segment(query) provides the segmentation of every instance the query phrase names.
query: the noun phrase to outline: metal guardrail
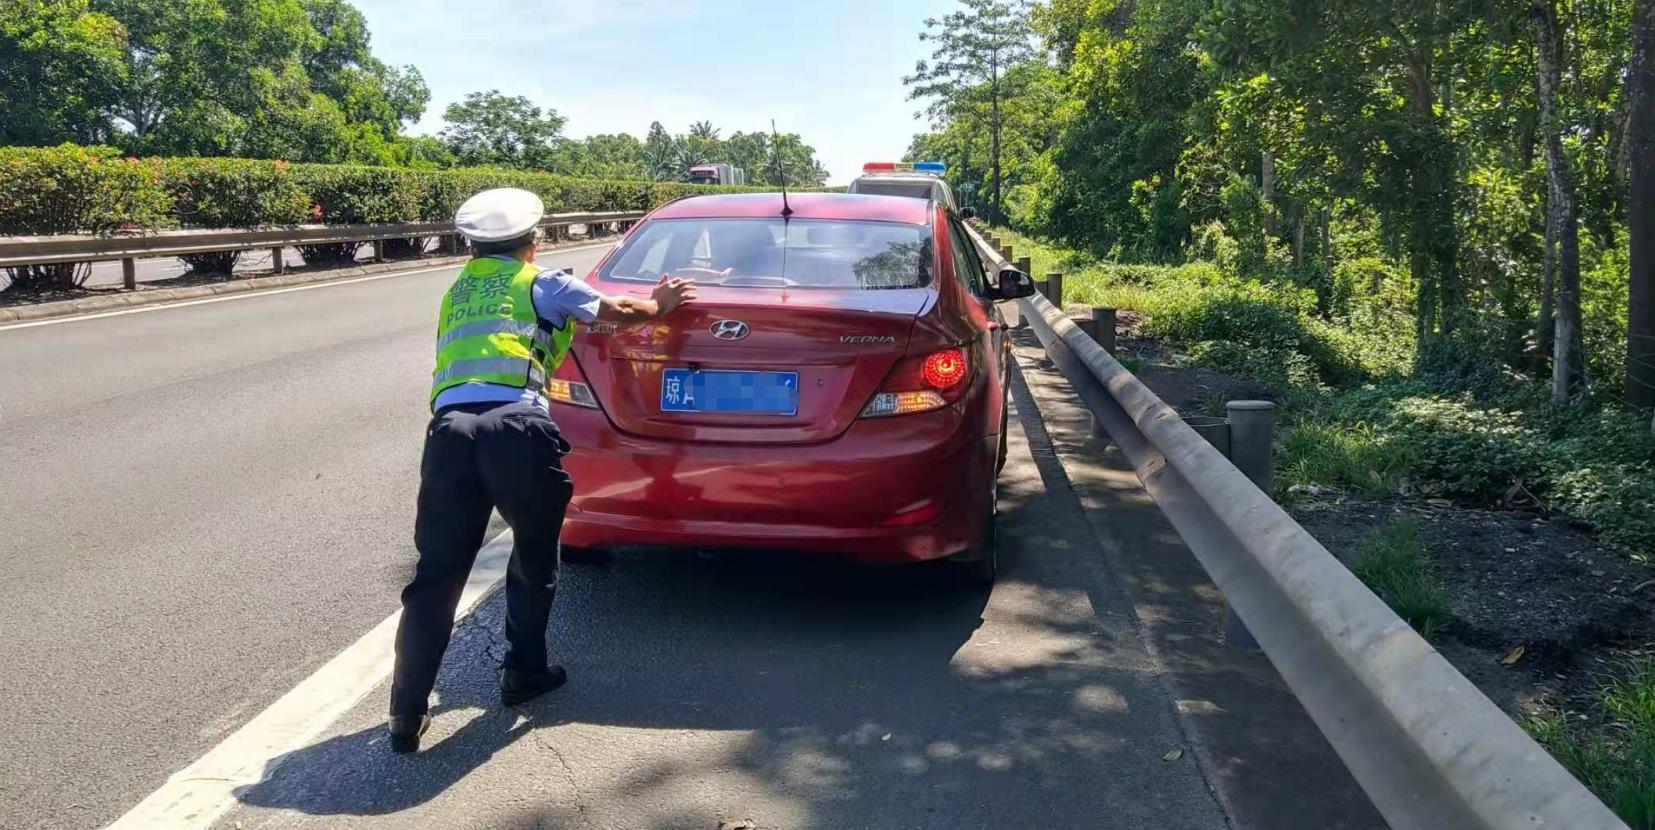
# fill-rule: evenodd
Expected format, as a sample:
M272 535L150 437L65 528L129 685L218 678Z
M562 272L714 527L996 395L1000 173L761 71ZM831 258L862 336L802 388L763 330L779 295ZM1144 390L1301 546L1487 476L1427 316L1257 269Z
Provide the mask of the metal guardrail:
M1022 318L1030 323L1049 355L1136 470L1139 478L1393 830L1628 830L1623 823L1249 479L1052 303L1038 295L1018 301ZM980 251L997 269L1011 264L972 230Z
M419 223L345 225L308 225L255 229L179 230L105 236L66 235L0 237L0 268L116 260L125 262L126 287L133 287L133 262L137 259L270 248L274 253L273 264L278 273L282 270L280 250L293 246L344 243L379 243L389 239L454 235L453 222L423 222ZM635 222L647 213L643 211L562 213L546 216L541 223L541 228L562 228L567 226Z

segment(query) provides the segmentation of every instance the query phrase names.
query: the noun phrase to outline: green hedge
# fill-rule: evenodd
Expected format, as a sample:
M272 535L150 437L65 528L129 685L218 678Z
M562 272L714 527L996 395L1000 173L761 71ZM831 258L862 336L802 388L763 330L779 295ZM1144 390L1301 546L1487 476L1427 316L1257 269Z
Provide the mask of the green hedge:
M316 223L343 224L448 220L465 199L484 188L506 186L522 187L542 196L548 211L645 210L680 196L725 192L761 191L768 189L659 182L593 180L512 170L476 169L428 171L343 165L295 164L279 161L198 158L148 159L125 158L114 148L67 145L50 148L0 147L0 235L96 233L141 229L243 227Z

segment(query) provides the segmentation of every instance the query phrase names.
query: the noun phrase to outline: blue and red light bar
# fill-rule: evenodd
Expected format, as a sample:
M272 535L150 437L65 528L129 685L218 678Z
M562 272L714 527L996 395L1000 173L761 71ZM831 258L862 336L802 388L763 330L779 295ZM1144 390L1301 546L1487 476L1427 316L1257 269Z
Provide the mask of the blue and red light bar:
M910 172L943 175L947 169L945 163L938 161L925 161L923 162L871 162L864 165L863 170L865 174L899 172Z

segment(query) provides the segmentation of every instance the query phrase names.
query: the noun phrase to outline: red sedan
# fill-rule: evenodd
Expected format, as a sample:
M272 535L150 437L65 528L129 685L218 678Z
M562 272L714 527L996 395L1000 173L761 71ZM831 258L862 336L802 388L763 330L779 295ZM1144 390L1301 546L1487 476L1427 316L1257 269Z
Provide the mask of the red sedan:
M587 278L605 294L646 296L663 273L696 279L700 298L655 322L631 328L597 325L581 331L550 386L554 418L575 450L564 460L577 485L562 533L565 548L598 550L630 545L813 551L884 563L952 558L976 581L991 581L995 568L994 521L997 472L1005 454L1008 355L1005 327L994 302L1032 292L1028 276L1009 270L991 284L959 218L933 200L841 194L796 194L786 206L778 193L692 197L663 206L639 223Z

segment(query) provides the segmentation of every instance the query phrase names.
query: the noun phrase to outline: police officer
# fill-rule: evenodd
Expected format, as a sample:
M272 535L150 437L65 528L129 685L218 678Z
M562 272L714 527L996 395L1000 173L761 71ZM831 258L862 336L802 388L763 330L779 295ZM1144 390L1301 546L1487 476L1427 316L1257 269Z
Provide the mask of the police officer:
M562 686L567 676L562 666L548 665L544 638L557 578L559 533L573 484L559 461L569 448L549 415L546 380L567 355L577 322L607 321L632 325L667 313L696 295L691 281L663 276L648 300L605 296L567 273L543 271L533 264L543 206L540 198L525 190L506 188L483 191L465 202L456 214L455 228L471 242L473 257L442 299L430 404L432 412L423 453L415 533L418 560L414 576L402 594L403 612L398 630L388 729L394 752L414 752L430 722L428 699L450 637L456 607L494 508L514 531L506 582L508 648L500 678L501 701L510 707Z

